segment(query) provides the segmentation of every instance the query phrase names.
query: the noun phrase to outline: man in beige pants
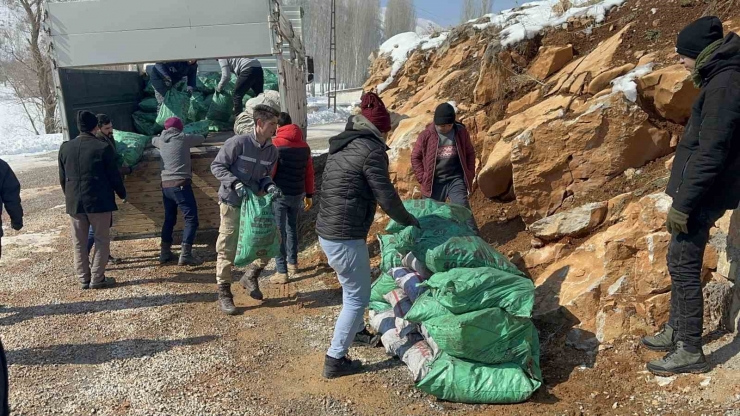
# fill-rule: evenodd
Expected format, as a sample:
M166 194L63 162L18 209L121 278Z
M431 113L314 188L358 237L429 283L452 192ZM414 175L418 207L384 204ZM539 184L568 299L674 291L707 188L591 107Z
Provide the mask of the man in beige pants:
M254 108L255 127L252 133L235 136L226 141L211 165L211 171L221 183L219 191L220 216L221 220L216 248L218 254L216 276L218 287L220 310L229 315L237 314L233 299L233 295L230 288L232 281L231 271L236 254L239 233L241 201L250 192L257 194L268 192L280 194L280 190L275 185L270 176L278 157L278 152L271 140L276 131L279 112L273 108L265 105L259 105ZM258 278L268 259L256 261L240 282L252 298L259 300L264 299L258 284Z
M114 192L122 199L126 199L126 191L116 161L115 151L106 140L96 137L98 122L96 115L88 111L80 111L77 115L77 126L81 134L74 139L62 144L59 151L59 174L60 184L65 196L67 214L71 217L75 272L82 289L99 289L111 287L115 283L114 279L106 279L105 272L110 252L110 231L112 212L117 210ZM87 244L89 227L93 229L96 250L91 268Z

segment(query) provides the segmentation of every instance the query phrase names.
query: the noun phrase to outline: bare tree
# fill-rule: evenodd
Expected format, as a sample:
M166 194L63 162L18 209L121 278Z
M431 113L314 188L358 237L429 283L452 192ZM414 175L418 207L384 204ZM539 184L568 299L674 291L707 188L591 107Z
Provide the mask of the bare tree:
M481 0L481 7L480 12L481 10L481 15L485 15L491 13L494 4L494 0Z
M476 5L476 0L463 0L462 7L462 11L461 20L463 23L478 17L478 11Z
M389 0L386 8L384 22L384 35L386 39L390 38L400 33L410 32L414 32L417 24L416 13L412 0Z
M44 35L42 24L44 11L43 6L43 0L0 0L0 5L6 7L13 22L0 27L0 35L3 69L3 75L14 90L20 95L17 99L24 100L24 109L27 103L35 103L43 120L43 124L45 133L54 133L58 131L59 125L56 119L57 104L54 91L51 61L48 52L48 40ZM28 71L22 76L18 76L17 65ZM26 112L30 115L30 111L26 107ZM34 129L38 131L34 124Z

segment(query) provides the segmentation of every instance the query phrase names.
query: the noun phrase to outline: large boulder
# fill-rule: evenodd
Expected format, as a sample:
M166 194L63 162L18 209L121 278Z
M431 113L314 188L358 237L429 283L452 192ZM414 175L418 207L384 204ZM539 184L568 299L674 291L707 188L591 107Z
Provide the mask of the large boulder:
M544 218L530 225L529 230L537 237L543 240L550 241L559 239L567 236L576 237L585 235L592 231L604 222L607 216L608 210L608 202L600 202L587 204L580 207Z
M511 157L514 189L523 219L527 225L558 212L566 198L573 195L576 199L598 189L610 179L630 168L636 168L670 153L670 134L651 124L647 113L629 101L620 93L614 93L591 102L586 111L574 118L554 120L531 129L513 139Z
M700 91L694 86L690 73L679 63L648 74L638 79L637 83L639 96L643 104L654 108L659 115L668 120L682 124L686 123L690 116L693 103Z
M429 117L423 116L405 119L401 121L388 142L390 149L388 153L390 163L389 168L391 179L394 183L400 195L410 198L420 196L420 189L416 180L411 163L411 155L414 146L419 135L426 127L430 121Z
M574 53L572 45L565 46L560 46L542 47L527 72L535 78L543 80L561 69L573 59Z

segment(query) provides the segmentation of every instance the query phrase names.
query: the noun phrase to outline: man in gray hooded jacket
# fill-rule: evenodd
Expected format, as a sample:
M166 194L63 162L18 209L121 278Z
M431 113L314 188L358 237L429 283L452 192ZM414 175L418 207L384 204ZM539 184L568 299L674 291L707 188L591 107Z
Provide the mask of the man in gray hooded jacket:
M235 115L240 114L243 110L243 99L247 92L251 89L256 97L264 91L264 75L262 66L259 60L250 58L234 58L230 59L219 59L219 63L222 71L221 79L216 89L219 94L230 80L233 72L237 77L233 98L233 110Z

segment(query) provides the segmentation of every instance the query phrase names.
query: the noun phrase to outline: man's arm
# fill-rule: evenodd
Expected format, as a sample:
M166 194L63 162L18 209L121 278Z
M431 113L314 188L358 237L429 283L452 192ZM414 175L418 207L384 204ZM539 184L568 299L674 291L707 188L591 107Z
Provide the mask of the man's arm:
M418 221L405 208L397 192L390 179L388 158L385 152L381 150L374 150L366 159L363 168L364 174L375 197L381 207L393 220L405 226L413 225Z
M188 145L190 147L195 147L199 146L204 143L206 139L204 136L200 135L194 135L186 134L185 137L185 141Z
M418 137L413 149L411 157L412 168L413 168L415 177L420 184L422 184L424 180L424 163L423 165L424 154L426 147L426 143L429 135L425 129Z
M225 86L230 80L232 71L231 70L230 65L227 59L219 59L218 61L220 65L221 69L221 78L218 84L218 91L222 91Z
M192 65L188 65L187 84L187 86L193 88L191 89L195 89L197 85L197 73L198 65L197 63Z
M681 187L673 203L673 208L685 214L690 214L698 206L718 175L723 171L727 155L740 120L740 114L738 110L738 95L732 93L727 87L723 86L711 90L706 93L703 107L698 149L693 152L686 166Z
M171 76L165 64L160 62L161 63L156 63L154 67L162 76L166 78L171 79Z
M63 144L58 153L58 163L59 177L60 185L63 191L63 193L66 193L66 176L64 163L63 156Z
M465 162L468 170L475 174L476 168L476 154L475 149L472 144L470 136L467 128L463 127L461 130L461 135L465 149L466 153L466 158Z
M313 161L309 147L309 155L306 170L305 177L306 175L305 182L306 196L311 198L315 192L315 173Z
M231 166L236 160L240 154L240 149L234 137L225 142L211 165L211 172L221 183L225 188L234 189L234 185L240 181L230 170Z
M21 193L21 185L13 171L5 162L1 162L5 164L6 174L1 184L0 182L0 191L1 199L11 220L11 224L15 230L23 227L23 208L22 210L20 191Z
M155 136L152 140L152 145L156 148L160 149L162 144L162 140L161 135L157 135L159 136Z
M107 146L103 153L103 160L106 171L106 175L113 189L122 201L127 198L127 194L121 174L118 168L115 164L115 153L110 146Z

